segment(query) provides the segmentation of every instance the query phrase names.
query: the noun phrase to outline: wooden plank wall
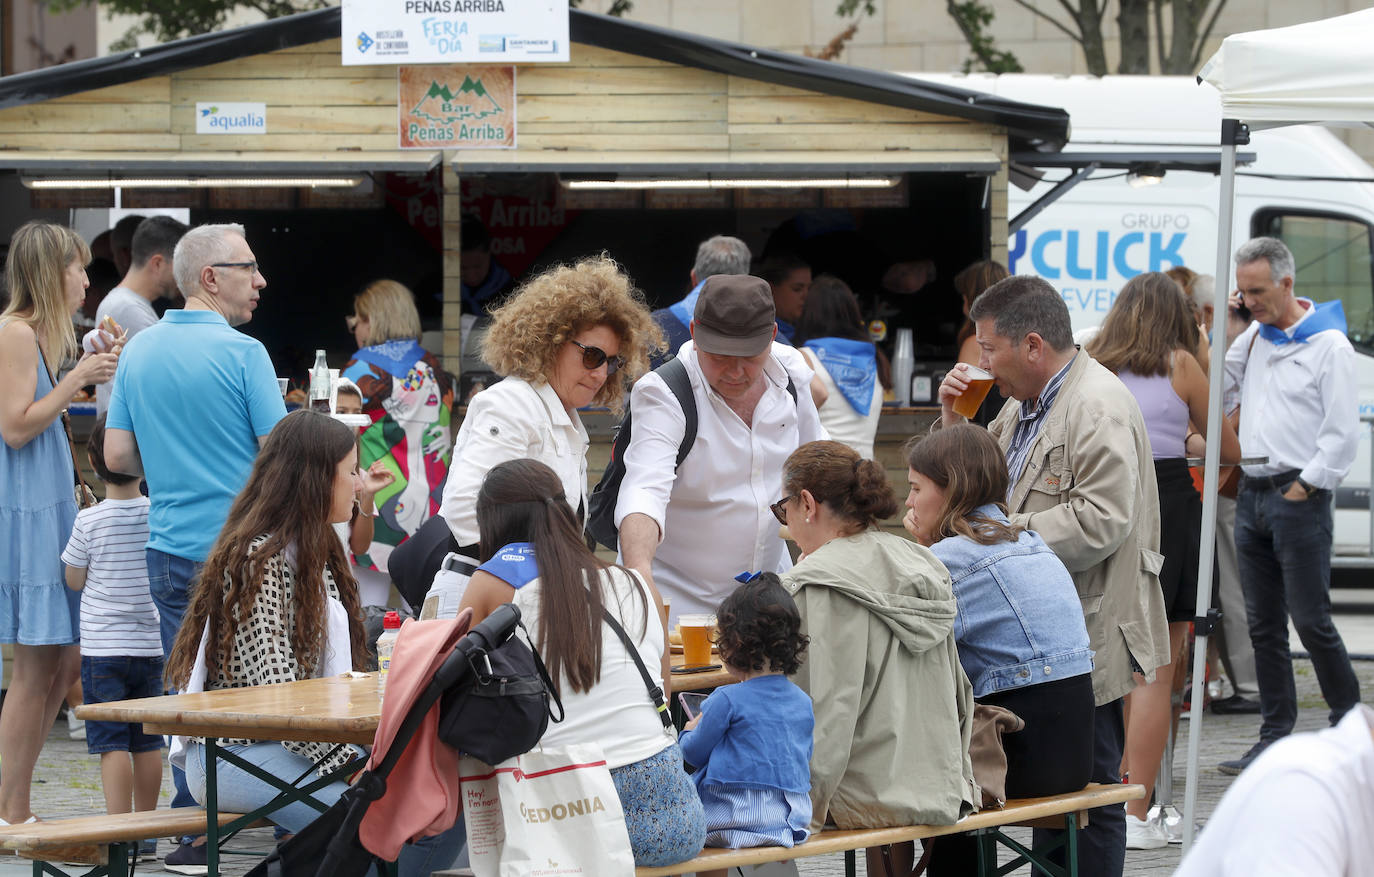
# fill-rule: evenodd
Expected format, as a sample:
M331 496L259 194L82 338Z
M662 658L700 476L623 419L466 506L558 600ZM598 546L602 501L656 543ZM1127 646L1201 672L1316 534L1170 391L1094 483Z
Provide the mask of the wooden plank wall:
M577 44L570 65L524 65L517 72L518 147L521 152L598 153L613 165L615 153L708 151L741 157L751 153L810 155L847 151L905 153L969 151L1007 157L1006 131L992 125L819 94ZM397 147L396 67L389 66L342 67L338 40L330 40L68 96L36 104L0 110L0 148L40 151L205 152L281 152L388 151ZM263 101L268 107L266 135L197 135L194 117L196 101ZM444 206L445 347L449 364L456 367L457 315L458 199L449 197ZM1006 261L1007 183L1005 168L991 178L991 256ZM455 195L458 178L445 170L444 194Z
M605 50L578 44L571 65L522 65L517 73L519 150L596 151L728 151L737 152L973 150L1005 156L1006 132L995 126L799 90ZM258 55L0 111L0 148L65 151L275 151L392 150L397 146L396 67L388 66L343 67L337 39ZM263 101L269 106L267 135L196 135L194 113L196 101Z

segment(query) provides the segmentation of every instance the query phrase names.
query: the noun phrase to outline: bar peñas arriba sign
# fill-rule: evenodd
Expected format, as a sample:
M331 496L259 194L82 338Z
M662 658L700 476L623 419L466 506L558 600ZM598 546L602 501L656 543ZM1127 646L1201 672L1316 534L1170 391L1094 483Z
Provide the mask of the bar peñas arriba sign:
M400 66L398 70L399 147L405 149L469 149L514 148L516 144L515 68L511 66L476 65L451 65L447 66Z

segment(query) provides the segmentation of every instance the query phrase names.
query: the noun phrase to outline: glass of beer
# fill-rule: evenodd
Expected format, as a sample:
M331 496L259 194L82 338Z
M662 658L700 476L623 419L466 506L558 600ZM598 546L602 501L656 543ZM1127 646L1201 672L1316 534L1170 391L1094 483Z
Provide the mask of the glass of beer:
M714 621L713 617L705 614L695 615L684 614L679 616L679 625L683 643L684 667L699 667L711 664L711 632Z
M963 393L954 399L952 405L954 412L970 420L974 418L995 381L992 374L976 366L964 364L964 370L961 376L969 384Z

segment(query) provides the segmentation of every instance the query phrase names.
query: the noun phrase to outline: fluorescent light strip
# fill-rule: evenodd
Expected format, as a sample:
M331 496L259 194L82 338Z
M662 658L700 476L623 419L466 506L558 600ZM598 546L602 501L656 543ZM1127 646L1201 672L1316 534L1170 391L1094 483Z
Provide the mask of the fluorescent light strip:
M560 180L561 185L570 190L642 190L653 189L676 190L749 189L852 188L877 189L895 187L900 182L898 177L868 177L842 178L814 178L702 179L648 179Z
M127 188L283 188L312 187L349 188L358 186L362 181L362 177L287 177L231 178L23 178L22 183L30 189L76 189L85 190Z

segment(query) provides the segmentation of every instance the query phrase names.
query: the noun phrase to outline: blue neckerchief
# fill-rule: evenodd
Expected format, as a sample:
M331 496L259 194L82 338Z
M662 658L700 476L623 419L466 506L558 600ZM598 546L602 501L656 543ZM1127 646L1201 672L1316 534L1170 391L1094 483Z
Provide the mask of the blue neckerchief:
M1337 328L1343 335L1348 331L1341 300L1337 300L1312 305L1310 314L1298 324L1291 337L1283 330L1268 324L1261 324L1259 330L1260 335L1275 346L1281 346L1291 343L1306 343L1309 338L1320 332Z
M699 283L680 301L670 306L669 310L684 326L689 328L694 317L695 305L706 280Z
M875 348L871 342L833 337L809 339L805 346L814 350L819 361L823 364L846 401L862 416L867 416L870 412L874 387L877 376L877 368Z
M392 376L404 379L416 362L424 358L427 352L413 339L398 339L360 349L354 356L355 360L378 366Z
M789 344L793 344L793 337L795 333L795 327L787 321L778 318L776 320L777 330L777 340Z

